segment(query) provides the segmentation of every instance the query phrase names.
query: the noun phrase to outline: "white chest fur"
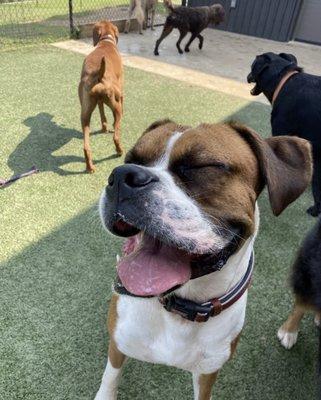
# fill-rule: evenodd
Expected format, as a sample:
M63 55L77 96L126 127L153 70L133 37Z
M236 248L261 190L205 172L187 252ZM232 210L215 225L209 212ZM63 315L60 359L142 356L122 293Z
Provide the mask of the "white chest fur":
M114 338L120 351L130 357L149 362L169 365L193 372L200 373L210 373L220 369L230 356L230 345L242 329L244 323L247 292L241 299L228 309L205 323L200 323L187 321L178 316L164 310L157 299L138 299L125 296L120 296L117 307L118 319Z

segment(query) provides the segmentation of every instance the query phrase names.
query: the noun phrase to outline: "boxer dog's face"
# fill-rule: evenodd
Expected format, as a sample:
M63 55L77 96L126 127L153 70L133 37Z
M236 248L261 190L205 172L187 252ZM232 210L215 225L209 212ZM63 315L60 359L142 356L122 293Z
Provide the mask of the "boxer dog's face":
M125 255L118 264L118 276L128 291L139 296L157 296L171 291L187 282L193 274L193 265L217 259L227 249L231 249L235 252L254 231L254 214L256 200L266 182L269 186L270 197L274 213L279 213L303 191L308 182L303 184L304 188L295 189L296 194L292 191L289 198L286 187L278 189L275 182L270 182L270 172L278 174L279 162L272 147L247 128L228 125L211 125L203 124L194 129L180 126L169 121L152 124L127 155L125 164L114 169L109 177L107 186L100 199L100 213L103 224L110 232L128 238L124 248ZM308 165L303 169L309 176L309 144L294 143L303 150L298 151L302 168L302 163Z

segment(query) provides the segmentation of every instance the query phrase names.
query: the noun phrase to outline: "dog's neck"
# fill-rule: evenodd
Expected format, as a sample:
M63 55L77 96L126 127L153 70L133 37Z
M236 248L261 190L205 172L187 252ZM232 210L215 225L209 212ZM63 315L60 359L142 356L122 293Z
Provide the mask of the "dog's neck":
M213 298L221 296L226 293L242 279L248 267L259 225L259 210L256 203L255 210L255 230L252 236L249 237L239 251L230 257L226 264L221 271L217 271L205 276L190 281L181 288L176 291L177 296L198 302L203 302Z
M274 91L271 102L272 106L273 106L280 92L285 84L291 77L299 72L295 70L296 71L290 71L282 77L282 78Z

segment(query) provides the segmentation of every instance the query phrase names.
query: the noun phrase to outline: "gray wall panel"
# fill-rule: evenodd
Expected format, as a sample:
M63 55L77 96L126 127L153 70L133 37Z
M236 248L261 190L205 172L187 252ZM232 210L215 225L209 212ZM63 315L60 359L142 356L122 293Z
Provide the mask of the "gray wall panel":
M237 0L237 4L236 8L230 8L231 0L189 0L187 5L191 6L210 5L216 2L222 4L226 11L226 22L217 28L238 33L251 35L274 40L287 41L293 38L294 27L302 4L302 0Z

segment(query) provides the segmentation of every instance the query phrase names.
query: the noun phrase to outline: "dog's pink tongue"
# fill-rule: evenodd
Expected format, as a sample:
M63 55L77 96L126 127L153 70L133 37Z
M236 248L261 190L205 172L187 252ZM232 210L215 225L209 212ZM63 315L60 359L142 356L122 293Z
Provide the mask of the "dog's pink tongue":
M162 244L160 248L156 248L154 242L145 238L142 246L137 250L121 259L117 267L120 280L127 290L133 294L140 296L157 296L178 285L186 283L191 277L190 259L177 250Z

